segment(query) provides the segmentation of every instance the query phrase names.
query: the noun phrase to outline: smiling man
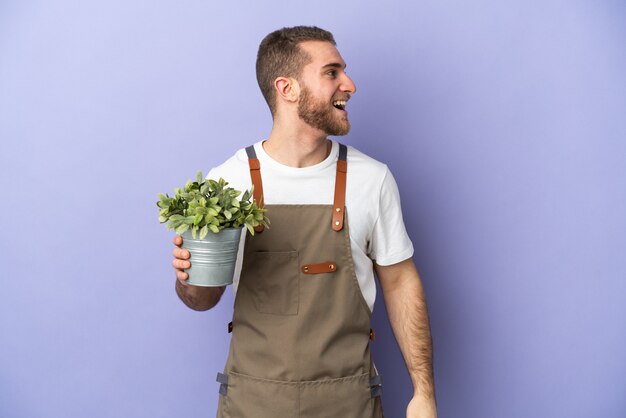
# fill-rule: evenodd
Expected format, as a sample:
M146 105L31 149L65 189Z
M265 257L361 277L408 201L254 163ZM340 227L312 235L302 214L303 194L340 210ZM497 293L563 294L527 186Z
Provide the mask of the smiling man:
M371 358L370 343L374 336L369 324L376 294L374 271L380 280L391 324L414 385L414 396L407 408L407 418L436 418L432 365L432 348L426 305L420 278L412 261L413 247L403 224L398 188L387 166L354 149L328 139L328 135L345 135L351 130L346 108L356 89L331 33L315 27L292 27L272 32L261 42L257 59L257 80L273 116L273 128L268 138L240 151L208 174L209 179L223 177L239 190L254 187L254 199L266 208L272 227L244 238L234 279L235 300L230 351L224 372L218 374L220 396L218 417L257 418L313 417L318 418L382 418L382 381ZM176 292L184 303L194 310L208 310L217 304L225 288L207 288L188 285L185 269L190 267L189 253L180 247L182 239L176 236L173 263L176 273Z

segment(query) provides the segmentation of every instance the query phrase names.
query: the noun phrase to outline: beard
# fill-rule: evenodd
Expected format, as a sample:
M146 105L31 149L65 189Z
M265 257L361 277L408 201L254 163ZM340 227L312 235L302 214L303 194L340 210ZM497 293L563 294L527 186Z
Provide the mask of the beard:
M330 103L315 99L308 87L303 85L301 91L300 99L298 105L298 114L301 119L309 125L314 128L324 131L327 135L340 136L346 135L350 129L350 124L346 116L340 116L335 112L336 108Z

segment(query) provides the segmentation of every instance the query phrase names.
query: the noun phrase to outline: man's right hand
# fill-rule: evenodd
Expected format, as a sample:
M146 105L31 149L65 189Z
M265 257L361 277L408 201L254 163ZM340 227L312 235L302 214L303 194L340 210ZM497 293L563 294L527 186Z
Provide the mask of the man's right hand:
M177 235L173 238L173 242L176 247L173 251L174 260L172 261L172 265L175 271L176 277L182 285L188 286L187 280L189 275L183 270L190 268L191 264L189 260L190 256L189 251L181 248L183 240L181 236Z
M172 261L172 265L175 271L176 277L176 291L180 299L190 308L195 310L202 311L210 309L217 304L225 290L226 286L212 287L204 287L191 285L187 282L189 275L183 270L191 267L190 254L188 250L181 248L183 242L182 237L177 235L173 240L175 247L173 251L174 260Z

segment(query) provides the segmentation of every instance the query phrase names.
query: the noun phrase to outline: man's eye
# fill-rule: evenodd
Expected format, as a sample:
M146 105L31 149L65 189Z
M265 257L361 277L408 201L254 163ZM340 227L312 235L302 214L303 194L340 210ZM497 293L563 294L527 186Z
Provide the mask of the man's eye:
M332 77L336 77L337 73L335 70L331 70L327 72L328 75Z

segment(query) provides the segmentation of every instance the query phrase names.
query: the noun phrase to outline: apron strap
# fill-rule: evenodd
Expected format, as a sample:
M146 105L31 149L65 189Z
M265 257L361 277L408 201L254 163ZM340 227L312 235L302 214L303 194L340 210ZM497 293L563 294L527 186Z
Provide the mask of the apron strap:
M248 156L249 165L250 169L250 174L252 182L253 188L253 198L259 207L260 208L264 208L263 191L262 180L260 170L260 164L255 152L253 144L245 149ZM264 225L259 225L255 228L255 232L260 233L264 230Z
M332 221L332 228L336 231L342 231L344 222L346 182L347 172L347 147L343 144L339 144L339 154L336 166L336 173ZM260 209L264 207L262 179L260 169L260 163L257 157L253 145L246 148L250 170L250 174L253 187L253 197ZM254 229L260 233L264 228L260 225Z
M339 144L340 148L339 151L339 155L336 167L336 171L335 188L333 208L332 225L333 230L340 231L343 229L345 206L346 178L347 172L347 147L343 144Z

